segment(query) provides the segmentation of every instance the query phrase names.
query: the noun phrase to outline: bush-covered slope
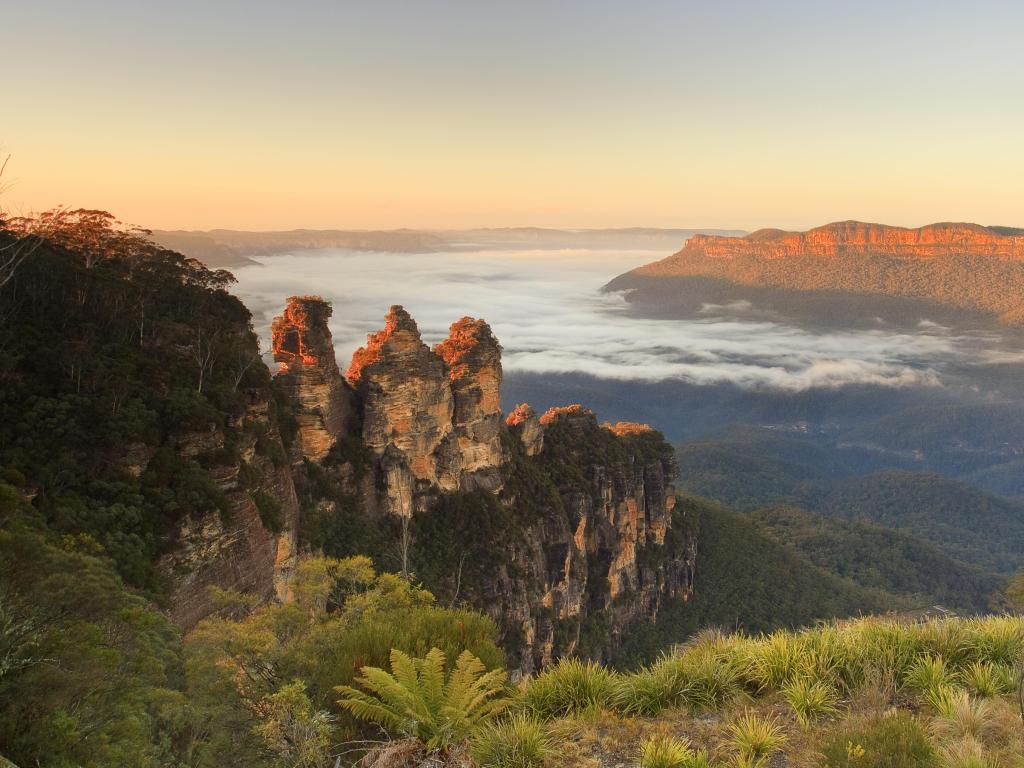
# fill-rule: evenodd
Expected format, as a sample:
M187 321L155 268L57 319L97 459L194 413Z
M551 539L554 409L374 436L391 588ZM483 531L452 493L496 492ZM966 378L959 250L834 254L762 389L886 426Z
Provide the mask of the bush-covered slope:
M865 588L820 568L793 549L761 531L747 516L727 511L716 504L691 497L682 497L675 516L675 524L665 545L674 546L676 536L683 531L695 535L698 542L698 561L693 594L687 601L666 601L653 625L641 627L631 634L620 657L620 663L652 658L661 649L675 642L680 642L703 628L716 627L756 632L804 625L822 618L848 616L888 610L906 605L902 600L881 590Z
M791 507L775 507L758 510L750 514L750 520L762 531L781 543L788 544L816 565L865 587L878 589L902 596L922 606L936 604L962 611L986 611L992 597L1006 582L1003 578L956 560L910 533L894 530L878 525L833 518Z

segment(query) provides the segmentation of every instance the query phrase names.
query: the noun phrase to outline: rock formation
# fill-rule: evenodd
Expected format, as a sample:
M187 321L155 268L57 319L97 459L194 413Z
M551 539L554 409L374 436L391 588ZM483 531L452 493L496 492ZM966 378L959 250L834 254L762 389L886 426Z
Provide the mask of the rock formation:
M434 348L434 352L443 360L447 368L455 404L453 421L457 450L461 463L460 488L471 491L475 486L495 491L500 485L499 471L505 462L500 433L502 414L500 406L500 388L502 379L501 348L485 321L464 317L451 325L449 337Z
M763 229L743 237L729 237L697 234L687 241L683 251L699 251L708 257L728 259L743 255L751 255L761 259L776 259L794 256L813 256L825 258L877 254L903 258L931 258L961 254L968 254L1009 260L1024 261L1024 233L1003 234L999 230L968 223L949 223L933 224L914 229L851 221L845 221L814 228L804 232L791 232L775 229Z
M286 312L274 323L275 357L282 365L283 384L302 420L302 443L306 456L337 480L347 499L307 499L323 514L359 514L366 525L379 526L386 537L400 535L404 552L430 572L427 583L441 598L465 600L491 615L503 631L520 669L527 673L568 653L607 654L627 626L655 616L663 599L685 598L692 582L692 557L682 551L653 556L664 548L674 505L674 457L659 433L640 423L599 427L593 413L578 404L549 410L540 419L529 405L519 405L504 419L500 408L501 348L486 321L465 317L452 324L449 336L432 350L423 343L416 323L401 306L391 306L383 326L354 354L346 377L352 398L342 413L361 413L360 448L369 458L370 477L357 484L355 465L337 453L321 462L348 422L333 407L335 367L326 324L331 308L315 296L291 299ZM456 519L436 521L423 531L417 522L445 503L489 517L478 527L489 532L475 537L472 517L464 519L463 533L446 538ZM595 647L580 648L583 629L598 620L608 636ZM461 566L467 555L488 566L471 574ZM424 550L417 550L419 536L434 536ZM405 518L398 535L391 521ZM437 568L436 562L452 562L451 569Z
M387 509L405 515L411 514L416 483L449 491L480 488L495 492L501 487L500 471L505 461L499 428L501 424L500 395L501 374L500 347L486 322L466 317L453 324L448 338L431 350L422 341L416 323L401 306L391 306L382 330L369 336L366 345L355 352L347 375L360 400L363 415L362 441L382 462Z
M178 532L174 549L160 560L159 566L171 586L171 619L187 630L210 613L214 606L209 590L211 586L245 593L264 600L287 599L298 555L299 506L290 465L285 459L285 452L266 397L261 394L250 399L238 428L237 461L209 469L210 475L230 506L227 513L185 518ZM179 438L177 450L183 458L211 450L224 450L225 434L221 428L202 433L188 433ZM276 519L268 526L268 512L273 512Z
M317 461L324 457L338 438L352 430L355 420L355 407L352 393L342 377L336 362L332 338L327 322L332 312L330 304L315 296L292 296L282 315L274 318L272 328L273 357L279 365L278 381L282 389L289 394L298 423L303 454L309 459Z
M533 408L524 403L516 406L509 414L506 419L506 423L512 434L519 438L523 445L528 456L535 456L543 449L543 428Z
M1003 323L1024 325L1024 230L962 223L934 224L915 229L847 221L798 232L764 229L743 237L693 235L678 253L615 278L605 289L626 291L631 302L671 305L674 292L684 304L696 288L703 299L714 303L752 299L760 306L777 309L794 303L795 314L812 312L820 295L829 297L822 304L826 320L840 307L853 317L861 305L868 319L884 315L914 323L937 312L944 317L964 312L997 316ZM787 302L779 292L801 291L801 302ZM758 290L730 291L729 285ZM868 296L880 298L869 303L863 299Z

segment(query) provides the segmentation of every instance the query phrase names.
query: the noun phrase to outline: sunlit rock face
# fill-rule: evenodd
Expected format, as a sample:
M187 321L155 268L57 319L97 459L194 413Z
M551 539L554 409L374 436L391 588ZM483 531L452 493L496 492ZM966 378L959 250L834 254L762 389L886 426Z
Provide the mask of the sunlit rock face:
M477 487L495 491L501 483L499 470L506 460L502 446L500 432L502 417L500 406L500 388L502 380L501 347L485 321L465 317L451 325L449 337L434 348L434 352L443 360L446 365L454 399L453 427L456 441L458 460L461 465L460 487L467 491Z
M1024 261L1024 234L1004 234L990 228L968 223L940 223L914 229L851 221L830 224L803 232L790 232L774 229L763 229L744 237L730 237L707 235L695 235L688 241L684 250L699 251L708 256L720 258L732 258L742 255L755 255L765 260L802 255L829 257L877 254L906 258L931 258L960 254L968 254Z
M543 428L537 415L532 407L524 403L516 406L509 414L506 419L506 424L510 430L522 443L528 456L535 456L543 449Z
M272 326L273 356L279 367L278 381L294 405L304 457L318 462L326 455L337 439L351 430L356 420L356 412L353 394L341 375L336 362L331 334L327 322L332 312L330 304L315 296L292 296L281 316L274 318Z
M348 379L360 398L363 410L362 441L375 455L382 456L392 447L387 463L393 468L388 477L400 477L399 467L403 460L412 477L446 490L456 490L459 485L459 462L456 453L453 417L455 407L451 385L443 361L424 344L415 322L402 307L395 305L388 311L383 330L369 336L366 345L355 352L348 373ZM389 482L387 491L393 512L408 515L412 510L397 502L397 490L392 489Z

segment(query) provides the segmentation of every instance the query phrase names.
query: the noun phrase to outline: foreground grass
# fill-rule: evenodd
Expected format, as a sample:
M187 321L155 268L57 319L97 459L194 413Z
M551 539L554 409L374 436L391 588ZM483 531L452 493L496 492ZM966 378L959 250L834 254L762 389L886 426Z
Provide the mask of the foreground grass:
M1024 649L1024 618L998 616L970 619L939 619L917 624L882 618L827 624L799 632L753 637L707 632L648 667L631 674L618 674L592 664L566 660L523 684L513 704L556 748L520 764L594 768L621 764L655 768L776 765L809 766L933 766L937 768L1024 766L1024 728L1017 696Z

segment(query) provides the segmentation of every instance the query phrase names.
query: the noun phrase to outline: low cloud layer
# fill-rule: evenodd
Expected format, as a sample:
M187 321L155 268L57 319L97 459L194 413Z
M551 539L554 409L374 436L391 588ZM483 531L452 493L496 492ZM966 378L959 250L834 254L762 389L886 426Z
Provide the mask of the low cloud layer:
M814 333L787 325L743 317L745 304L706 305L697 318L647 320L631 316L621 296L599 294L599 287L619 273L662 256L659 252L633 252L528 250L421 254L373 254L338 251L316 251L261 258L262 264L238 269L236 292L253 311L256 328L268 348L270 320L293 294L318 294L334 303L332 326L340 366L345 369L353 351L380 325L390 304L403 304L416 320L428 345L444 339L450 324L465 314L486 319L503 345L505 370L538 373L579 372L617 380L679 379L699 384L733 383L742 386L792 390L862 384L892 387L941 385L945 366L1002 362L1007 357L995 336L957 336L935 323L922 323L916 332L882 330Z

